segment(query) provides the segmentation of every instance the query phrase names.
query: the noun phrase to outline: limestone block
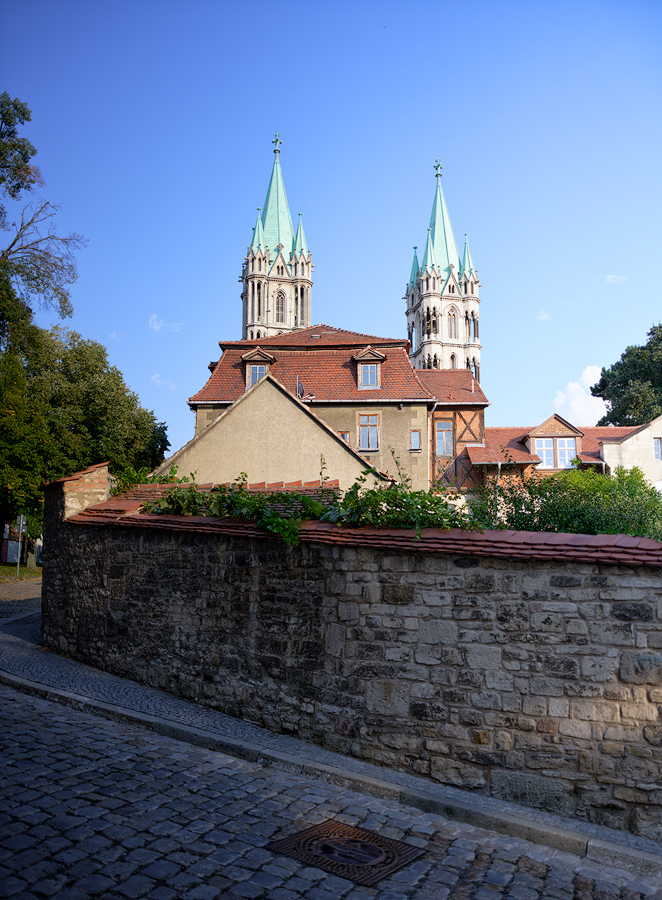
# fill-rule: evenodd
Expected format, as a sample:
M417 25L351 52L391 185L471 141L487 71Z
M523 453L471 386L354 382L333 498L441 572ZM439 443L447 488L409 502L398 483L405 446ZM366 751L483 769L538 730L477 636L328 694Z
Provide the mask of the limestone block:
M444 619L428 619L420 622L418 631L420 643L433 645L437 644L446 645L453 645L457 643L458 637L458 627L454 622Z
M623 651L620 658L619 677L622 682L629 684L643 684L658 685L662 683L662 655L644 651Z
M508 801L544 809L563 815L572 815L574 811L573 784L564 782L557 778L550 778L518 772L504 771L493 771L492 776L492 795Z
M430 767L431 777L439 782L462 788L476 789L485 787L487 783L485 772L479 766L443 758L432 758Z
M531 630L535 632L561 633L563 629L563 619L561 615L557 613L541 612L536 612L531 615Z
M634 833L655 841L662 841L662 807L645 806L634 809L630 822L630 828Z
M376 680L369 683L366 692L366 708L368 712L386 716L408 717L409 709L409 685L399 681Z
M473 644L466 647L466 660L467 666L474 670L485 669L495 669L500 668L502 652L500 647L492 645Z

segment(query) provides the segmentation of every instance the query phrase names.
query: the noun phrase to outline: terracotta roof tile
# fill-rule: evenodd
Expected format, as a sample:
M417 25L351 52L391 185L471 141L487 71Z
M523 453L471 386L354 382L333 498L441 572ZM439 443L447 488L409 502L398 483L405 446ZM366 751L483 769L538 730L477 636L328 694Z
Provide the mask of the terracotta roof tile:
M243 352L259 346L263 349L291 348L298 347L304 348L317 347L335 348L344 347L362 347L368 344L375 345L389 345L409 348L409 341L405 338L385 338L367 334L359 333L322 324L318 324L279 335L251 340L233 341L223 341L218 344L223 350L234 348L241 348Z
M386 358L381 365L381 389L360 390L357 381L357 363L352 359L354 348L299 350L284 349L274 353L275 361L270 367L270 374L297 397L297 384L303 386L304 400L314 402L387 400L431 400L432 395L417 378L404 346L382 348ZM229 348L225 351L204 388L189 399L192 404L203 402L232 403L245 392L245 363L241 361L242 350Z
M519 464L536 464L540 461L538 456L529 452L525 444L528 435L534 431L535 427L485 427L485 448L469 447L467 451L472 462L477 465L484 464L494 464L498 461ZM637 431L641 426L616 427L608 426L582 426L578 430L582 432L581 447L578 457L582 462L596 464L601 463L600 450L601 442L621 441Z
M415 374L435 398L444 403L481 403L487 406L489 402L480 385L468 369L449 369L445 370L423 369L416 369Z

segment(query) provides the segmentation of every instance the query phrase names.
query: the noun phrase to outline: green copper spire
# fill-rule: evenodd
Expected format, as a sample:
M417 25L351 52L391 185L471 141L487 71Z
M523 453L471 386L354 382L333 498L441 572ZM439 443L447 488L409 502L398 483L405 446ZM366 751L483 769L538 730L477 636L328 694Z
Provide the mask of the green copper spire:
M465 242L463 260L461 270L462 275L470 276L475 270L473 264L469 247L468 234L465 232Z
M251 250L257 251L260 247L264 253L265 248L263 227L260 213L262 208L258 208L257 222L253 230L253 238L251 244Z
M274 140L275 148L275 158L270 181L261 218L264 231L264 243L274 254L279 244L283 244L283 253L287 259L293 248L294 238L294 232L279 160L279 144L281 143L278 132Z
M302 222L302 214L298 213L299 219L294 245L294 250L298 257L302 251L305 254L309 253Z
M407 287L410 289L415 285L420 269L417 257L417 248L418 247L414 246L414 254L409 282Z
M432 235L432 229L428 227L428 232L421 265L421 271L429 270L432 271L436 266L435 256Z
M447 270L450 263L454 266L456 275L459 271L459 256L446 204L441 185L441 164L438 157L435 164L437 183L430 221L430 230L436 263L442 270Z

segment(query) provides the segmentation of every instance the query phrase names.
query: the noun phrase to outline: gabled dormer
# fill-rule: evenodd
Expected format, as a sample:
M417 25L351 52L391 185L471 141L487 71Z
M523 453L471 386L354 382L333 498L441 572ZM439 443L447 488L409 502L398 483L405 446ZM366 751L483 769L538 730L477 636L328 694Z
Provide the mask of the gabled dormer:
M245 367L245 375L246 389L257 383L261 378L268 374L270 367L275 361L275 357L258 346L249 351L241 357Z
M530 453L538 456L541 460L539 468L558 470L571 467L572 460L576 458L581 451L581 443L584 433L557 414L553 414L539 426L531 431L526 438L526 444Z
M351 358L357 363L357 386L359 390L377 390L381 388L381 368L386 356L369 345Z

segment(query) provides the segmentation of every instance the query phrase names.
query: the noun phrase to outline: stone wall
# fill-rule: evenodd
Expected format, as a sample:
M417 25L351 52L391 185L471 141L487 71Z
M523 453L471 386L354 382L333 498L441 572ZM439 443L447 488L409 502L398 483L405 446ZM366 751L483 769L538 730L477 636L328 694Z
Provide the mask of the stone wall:
M227 523L221 532L192 520L134 515L102 525L102 512L88 522L83 515L63 522L55 510L66 485L52 491L45 544L43 634L46 645L108 670L341 752L442 782L662 840L662 568L496 556L428 551L410 538L395 549L390 531L367 547L316 539L313 532L295 549L260 534L251 523Z

